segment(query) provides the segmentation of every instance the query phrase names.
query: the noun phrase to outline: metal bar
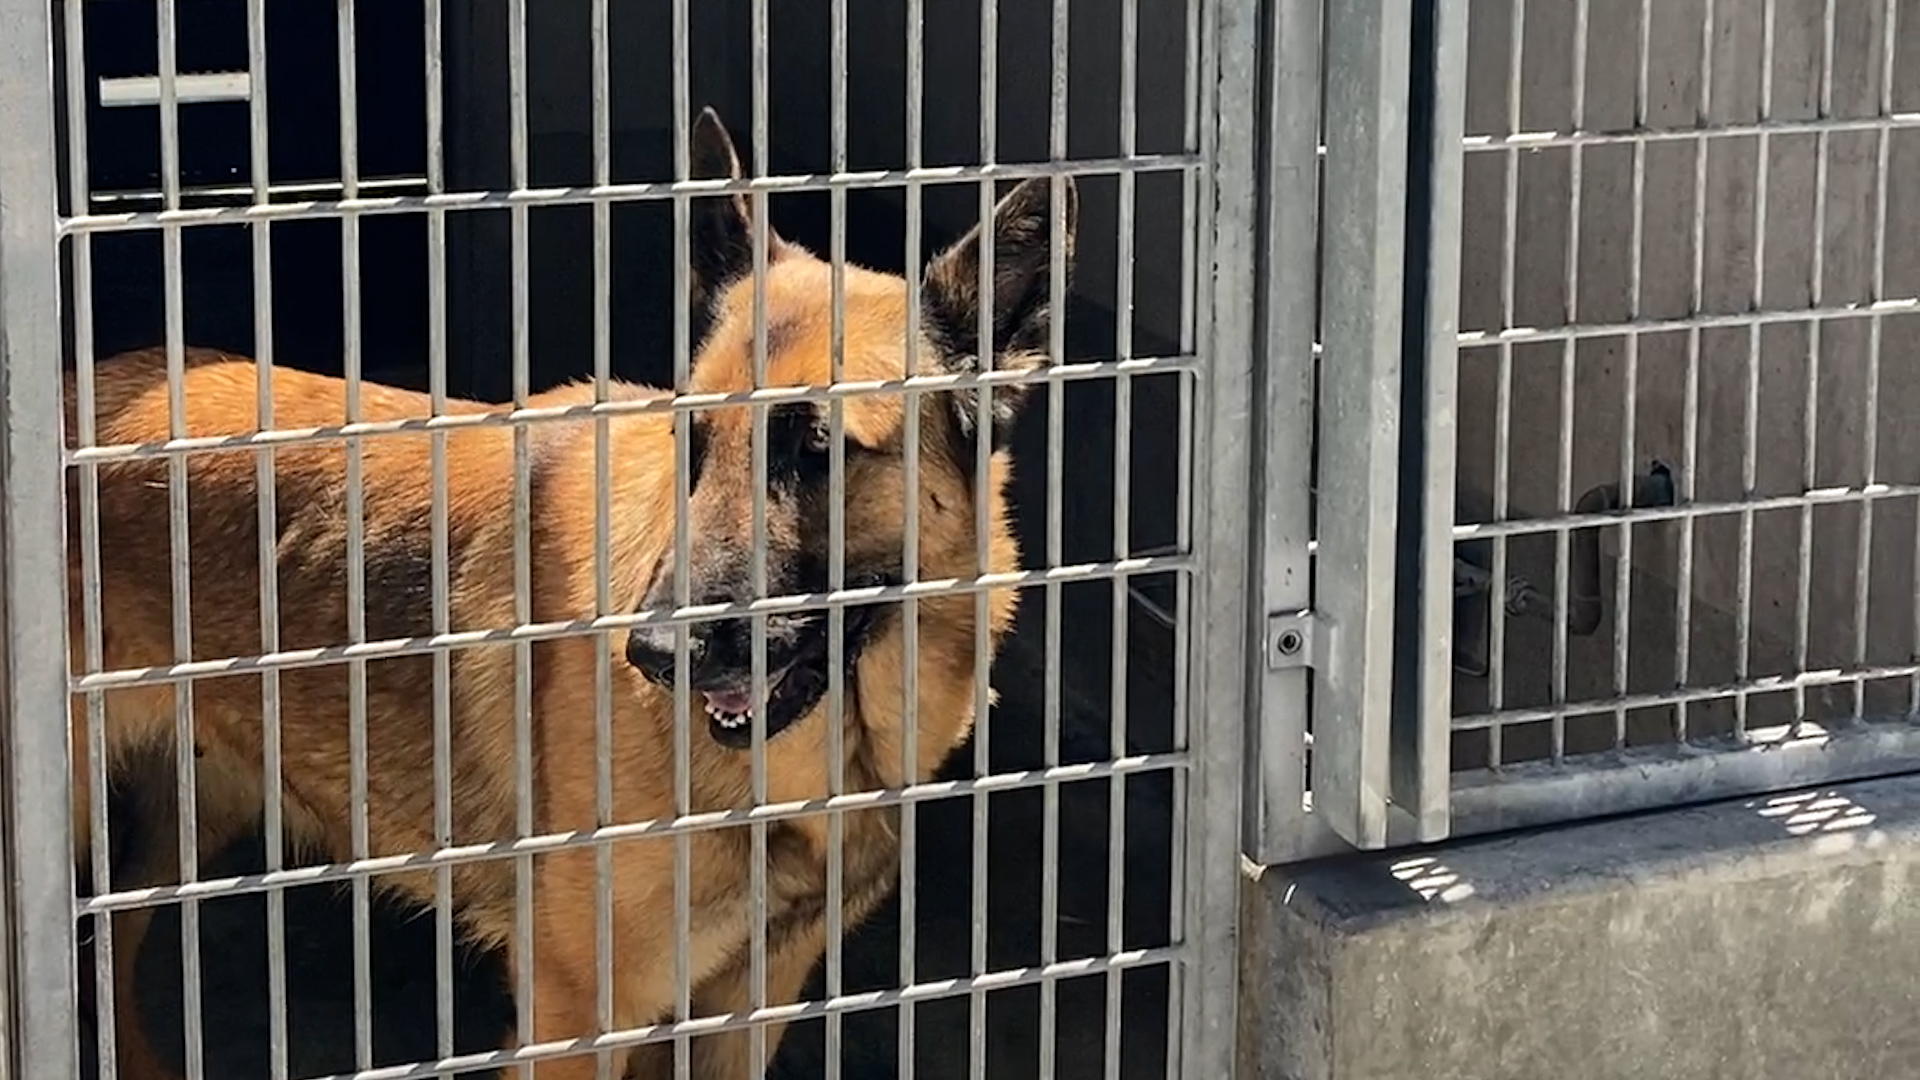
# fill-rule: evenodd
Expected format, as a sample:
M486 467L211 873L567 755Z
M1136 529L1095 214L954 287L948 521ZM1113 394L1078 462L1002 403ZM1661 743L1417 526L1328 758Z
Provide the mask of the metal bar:
M1447 728L1452 706L1453 547L1450 536L1454 515L1457 451L1458 320L1463 202L1463 158L1459 150L1465 115L1469 4L1464 0L1442 0L1432 6L1431 87L1429 91L1424 236L1424 339L1418 358L1422 396L1413 403L1424 416L1419 515L1410 525L1420 553L1414 622L1417 629L1415 697L1404 717L1394 716L1393 800L1411 815L1411 839L1428 843L1448 836L1451 740Z
M836 812L828 815L828 850L826 914L827 946L824 961L824 994L831 999L844 993L844 916L845 816ZM829 403L829 547L828 586L831 591L845 587L846 521L847 502L845 404L838 400ZM845 792L845 610L828 610L828 795L837 796ZM844 172L848 163L848 0L832 0L830 10L830 169ZM830 193L830 382L839 383L845 371L847 203L844 189ZM824 1022L825 1080L842 1080L843 1017L831 1013Z
M530 267L528 206L514 205L510 211L512 401L516 408L525 406L529 396L531 333L529 283ZM512 186L522 189L528 182L527 0L507 0L509 164ZM523 838L534 833L532 709L534 704L531 642L514 643L515 834ZM521 857L515 863L514 992L517 1037L522 1046L533 1041L536 1010L533 975L536 964L533 923L534 879L531 857ZM531 434L523 424L513 426L513 550L514 608L516 621L531 619ZM533 1067L524 1064L519 1071L522 1080L533 1080ZM577 1038L587 1033L567 1033Z
M177 74L175 78L175 99L178 104L242 101L251 100L257 77L264 93L264 76L256 77L248 70L210 73ZM103 108L115 107L156 106L161 103L160 79L156 76L98 78L98 101Z
M1876 302L1885 296L1886 250L1892 133L1882 130L1876 141L1874 229L1874 258L1870 295ZM1890 115L1893 109L1895 75L1897 71L1899 0L1887 0L1881 19L1879 114ZM1869 322L1869 401L1877 401L1884 327L1882 319L1876 318ZM1878 408L1868 408L1862 436L1866 446L1864 479L1870 487L1876 481ZM1863 614L1856 623L1855 664L1864 666L1867 621ZM1870 560L1863 554L1870 550L1872 514L1864 513L1860 561L1870 575ZM1909 716L1920 713L1920 677L1911 682ZM1920 642L1920 603L1914 608L1915 642ZM1916 560L1920 560L1920 529L1916 529ZM1865 585L1856 583L1856 592L1864 591Z
M1042 728L1043 767L1050 769L1060 765L1062 670L1062 597L1059 585L1044 587L1043 707ZM1057 784L1044 785L1042 797L1040 961L1045 966L1059 959L1060 791ZM1060 383L1048 383L1046 448L1045 563L1050 567L1064 562L1064 400ZM1070 89L1071 0L1051 0L1048 140L1049 161L1068 160L1068 97ZM1048 367L1057 366L1065 361L1065 328L1069 281L1066 255L1065 182L1056 176L1050 187ZM1058 1015L1057 983L1048 979L1039 985L1038 1076L1054 1076L1057 1069Z
M363 446L357 438L345 440L347 595L347 631L350 642L365 641L365 535ZM360 419L360 388L363 354L359 220L348 218L341 221L345 420L350 424ZM343 195L357 198L359 174L357 119L357 39L354 0L339 0L337 7L337 54L339 85L339 146ZM348 664L348 685L351 849L356 859L369 855L367 690L365 662L356 660ZM370 881L362 876L352 881L354 1042L356 1066L364 1070L372 1066L372 965L370 935Z
M977 366L982 373L994 369L998 359L994 351L995 252L994 181L984 180L977 187L980 244L976 266L977 309L976 314ZM988 804L986 796L976 792L971 801L969 973L987 971ZM989 569L991 504L984 494L990 490L993 443L992 386L985 386L974 397L974 532L976 573ZM979 154L984 165L997 161L999 0L980 0L979 111ZM989 614L986 593L974 594L973 764L975 776L991 773L988 756L991 731ZM987 1037L985 993L969 994L969 1080L986 1080Z
M752 809L705 811L590 830L533 835L522 840L458 845L435 851L376 857L348 863L312 866L266 874L241 875L176 886L156 886L100 894L80 904L81 915L151 906L178 898L234 895L347 880L355 874L380 875L566 851L593 846L745 825L757 820L771 822L831 812L878 809L970 795L976 791L1018 791L1152 771L1181 771L1191 766L1187 753L1131 755L1111 761L1000 773L974 780L934 781L818 799L779 802Z
M1894 665L1883 664L1860 667L1833 667L1773 676L1737 679L1714 685L1691 686L1662 691L1634 693L1549 706L1516 708L1456 716L1452 727L1460 731L1551 719L1560 716L1663 707L1680 703L1691 703L1742 698L1757 693L1790 693L1815 688L1907 677L1920 670L1920 662Z
M256 477L261 649L268 653L279 649L277 487L274 451L269 447L256 456ZM263 797L264 866L269 873L284 868L284 803L280 685L278 672L262 675ZM248 0L248 75L257 92L249 94L249 176L254 203L270 202L272 193L267 86L266 0ZM273 376L274 354L271 225L265 222L251 228L256 381L256 428L270 431L274 423ZM276 889L266 895L269 1035L269 1070L272 1080L288 1080L285 895Z
M1744 682L1749 678L1752 658L1754 513L1745 508L1739 516L1739 526L1735 607L1735 679ZM1751 223L1752 263L1749 308L1754 311L1764 310L1771 144L1770 133L1763 129L1756 135L1754 194ZM1747 339L1746 388L1741 465L1741 491L1751 496L1757 489L1758 436L1762 323L1749 321ZM1776 0L1762 0L1762 27L1759 98L1760 119L1767 120L1772 114L1776 9ZM1736 734L1745 735L1748 722L1748 695L1741 693L1734 696L1734 724Z
M910 390L903 395L903 505L911 509L904 517L901 579L908 587L920 581L920 484L922 396ZM917 883L918 829L917 808L909 803L900 809L898 983L905 988L917 983ZM905 229L903 266L908 268L903 372L910 379L919 374L922 312L922 189L910 182L905 189ZM909 171L923 163L925 94L924 0L906 0L905 145ZM918 780L918 727L919 605L911 599L901 605L903 632L901 775L904 784ZM901 1080L914 1080L916 1061L914 1051L916 1011L909 1004L896 1011L896 1068Z
M430 412L437 417L447 409L447 350L446 218L444 212L427 213L428 266L428 324ZM435 432L430 442L430 487L431 616L434 633L450 631L449 476L445 433ZM438 193L445 188L443 14L441 0L424 0L424 61L427 169L429 189ZM451 653L442 650L433 657L433 773L435 850L444 850L453 844L451 809ZM445 1058L453 1053L453 928L450 866L437 867L434 878L436 1002L436 1053Z
M1562 341L1555 508L1561 512L1571 512L1575 505L1572 485L1576 370L1579 349L1575 338ZM1557 703L1566 699L1569 626L1570 533L1555 534L1554 626L1550 696ZM1573 325L1579 322L1582 193L1584 166L1582 147L1568 147L1569 169L1568 243L1564 261L1565 325ZM1585 127L1586 68L1590 9L1588 0L1577 0L1573 48L1571 125L1576 131ZM1564 720L1555 720L1551 733L1551 760L1564 760L1566 735ZM1623 437L1621 453L1628 462L1629 477L1620 491L1631 491L1632 438ZM1623 647L1615 654L1624 662L1623 623L1616 623L1616 643ZM1639 208L1634 209L1636 229L1631 247L1637 267ZM1623 391L1626 412L1631 413L1635 405L1631 392ZM1628 337L1628 349L1633 351L1638 338ZM1509 236L1506 243L1517 246L1518 236ZM1622 529L1623 537L1630 537L1631 529Z
M675 314L673 374L675 393L684 393L691 383L691 200L681 196L673 201L675 236L673 270ZM676 834L674 872L674 935L675 1021L685 1023L691 1019L691 842L688 836ZM691 413L680 412L673 415L675 444L675 478L674 573L676 606L685 606L690 596ZM697 718L692 706L690 682L690 633L683 626L675 632L674 747L676 816L691 813L690 739ZM672 83L676 119L691 116L690 81L690 0L672 0L674 38ZM691 176L691 150L689 125L678 120L673 124L674 176L680 182ZM673 1049L674 1080L691 1080L691 1047L687 1037L675 1037Z
M1456 525L1452 528L1456 540L1550 533L1615 524L1625 520L1637 524L1671 520L1683 521L1739 514L1795 509L1807 502L1819 505L1841 505L1861 502L1920 497L1920 485L1881 483L1865 486L1841 486L1820 488L1792 495L1758 496L1742 499L1697 502L1690 505L1643 507L1609 513L1576 513L1558 517L1517 519L1511 521Z
M1325 201L1322 339L1328 361L1321 366L1317 522L1316 607L1333 632L1324 663L1315 669L1315 752L1311 760L1314 808L1344 840L1364 849L1386 843L1390 745L1391 669L1394 605L1390 578L1382 580L1379 568L1393 565L1398 474L1401 319L1409 67L1411 12L1397 5L1333 5L1326 14Z
M1114 384L1112 551L1116 559L1124 559L1131 551L1133 388L1131 379L1121 375ZM1119 177L1116 300L1115 353L1123 359L1132 356L1135 327L1137 177L1125 175ZM1128 648L1129 580L1124 575L1110 580L1111 624L1109 711L1109 756L1120 756L1128 749ZM1108 781L1108 805L1106 948L1116 954L1124 948L1126 874L1126 779L1117 777ZM1139 0L1122 0L1120 14L1120 145L1123 156L1136 152L1138 137ZM1122 973L1109 971L1106 981L1104 1063L1106 1080L1121 1078Z
M1466 153L1508 152L1517 149L1528 151L1573 146L1617 145L1638 143L1727 141L1766 135L1778 136L1906 129L1920 126L1920 112L1888 113L1874 117L1801 120L1782 120L1766 117L1750 123L1712 123L1708 113L1700 113L1701 123L1691 127L1641 128L1620 132L1529 132L1516 129L1508 133L1466 136L1462 145Z
M460 1055L435 1061L377 1069L359 1073L310 1078L314 1080L417 1080L518 1066L522 1068L605 1049L633 1047L677 1037L702 1036L763 1026L775 1022L791 1023L838 1013L842 1014L945 1000L965 995L1013 989L1049 980L1096 977L1112 969L1137 969L1180 963L1188 951L1177 947L1130 950L1120 955L1061 962L1055 965L1000 969L979 977L960 977L889 990L850 995L837 999L771 1007L689 1022L667 1022L615 1032L599 1039L557 1040L508 1050Z
M726 405L828 402L889 392L914 393L1108 379L1118 376L1197 371L1200 358L1190 354L1074 363L1047 371L1003 369L979 374L925 374L891 380L848 380L830 386L776 387L725 393L688 393L644 399L575 406L506 407L493 411L271 431L245 435L193 437L138 444L107 445L66 452L66 460L71 464L220 451L241 451L265 446L338 445L340 439L442 433L464 428L517 426L538 423L662 413L683 413Z
M0 338L0 567L0 612L6 623L0 658L8 748L3 765L6 794L4 947L9 974L4 996L10 1009L1 1039L17 1078L78 1080L76 940L69 725L47 719L70 715L65 683L69 659L63 614L66 610L65 511L61 469L63 397L60 373L47 359L60 355L59 299L58 214L51 10L42 0L0 0L0 101L7 102L0 155Z
M841 590L828 593L795 594L742 603L689 605L667 611L654 609L601 618L522 624L516 626L296 650L261 656L193 661L88 674L71 680L72 692L158 684L262 671L334 664L350 659L376 660L479 645L540 641L664 623L691 622L885 601L917 602L928 597L995 589L1096 580L1120 574L1134 575L1194 569L1195 559L1185 555L1139 556L1120 562L1087 563L1025 571L998 572L961 579L926 579L905 585Z
M1195 378L1196 437L1208 440L1192 457L1194 549L1207 570L1196 583L1187 677L1190 714L1183 717L1193 768L1182 845L1191 870L1175 901L1182 908L1178 928L1190 959L1181 970L1178 1056L1183 1077L1222 1077L1234 1075L1238 996L1238 903L1242 882L1238 837L1251 662L1248 644L1261 613L1247 602L1255 583L1249 559L1253 468L1256 266L1259 119L1260 5L1252 0L1215 0L1204 14L1199 80L1199 149L1211 165L1203 191L1195 266L1211 315L1196 331L1196 349L1210 361Z
M84 7L67 3L64 10L69 209L80 213L90 207L91 191L87 114ZM91 242L76 238L72 248L75 397L75 443L84 447L96 441L94 314ZM98 476L95 468L80 466L76 471L79 500L84 671L102 669L104 644ZM94 892L110 890L112 861L109 825L105 695L86 694L91 870ZM97 1068L104 1080L117 1077L117 1018L113 922L111 916L92 919L94 1017ZM6 1073L5 1055L0 1055L0 1076Z
M595 202L639 202L719 194L792 193L845 189L917 188L925 185L977 183L983 179L1012 180L1066 173L1081 177L1140 173L1191 172L1204 166L1195 154L1147 154L1131 160L1117 157L1076 159L1070 163L1001 162L993 165L915 166L899 170L858 171L835 174L782 174L731 180L701 180L618 183L603 187L518 187L504 191L467 191L275 203L269 206L228 206L76 216L60 221L61 233L143 230L165 226L186 227L247 220L290 218L311 219L398 214L429 210L462 211L585 205Z
M611 206L597 203L593 209L593 371L595 404L610 398L612 297ZM612 89L608 35L609 0L591 0L590 26L593 181L597 187L611 183L611 129ZM612 848L600 845L595 851L596 1034L612 1031L617 1026L613 959L616 943L613 915L613 877ZM617 822L613 791L612 676L613 637L601 635L595 656L595 823L603 827ZM611 453L609 420L597 416L594 427L594 562L596 615L604 616L617 610L611 591ZM611 1055L596 1054L596 1080L614 1080Z
M751 1009L765 1009L767 1002L768 833L765 823L756 821L750 828L748 979L748 1000ZM769 212L766 192L751 193L752 302L751 383L755 390L767 384L768 325L767 286ZM755 598L767 595L768 410L756 404L750 407L753 482L751 499L752 589ZM751 0L752 80L752 174L758 176L770 170L768 0ZM769 800L766 753L767 629L764 616L751 621L750 674L754 717L750 726L751 802L762 806ZM748 1028L749 1061L763 1062L768 1058L764 1024Z
M1592 768L1568 769L1541 763L1513 764L1496 776L1482 771L1455 775L1454 836L1459 837L1726 799L1920 770L1920 731L1907 724L1870 724L1816 737L1753 746L1728 737L1685 746L1667 744L1594 755Z
M1504 521L1509 517L1514 346L1508 334L1500 334L1494 428L1493 520ZM1502 332L1514 326L1519 185L1518 151L1509 146L1504 156L1503 227L1499 289L1500 325ZM1510 135L1523 127L1523 48L1526 0L1512 0L1508 28L1506 86L1506 129ZM1505 642L1507 626L1505 605L1489 604L1489 656L1487 682L1490 707L1497 710L1504 705L1506 690ZM1497 537L1492 545L1491 572L1495 582L1507 581L1507 543ZM1503 731L1496 726L1487 733L1486 753L1493 768L1498 770L1504 758Z
M1688 328L1682 430L1682 462L1678 503L1683 506L1695 506L1699 453L1699 412L1702 327ZM1695 518L1688 516L1679 519L1675 582L1675 623L1674 680L1683 687L1691 681L1692 606ZM1693 209L1689 311L1696 317L1705 311L1705 224L1710 142L1703 138L1694 142ZM1713 109L1715 0L1703 0L1699 56L1699 94L1696 105L1698 123L1708 125ZM1689 737L1689 703L1679 702L1673 708L1676 741Z
M1280 0L1263 29L1270 62L1266 91L1263 176L1265 185L1256 337L1265 355L1254 376L1262 385L1256 496L1260 552L1257 562L1263 612L1304 610L1311 604L1312 501L1310 484L1319 230L1319 143L1322 19L1321 0ZM1307 831L1331 833L1323 818L1307 809L1308 671L1304 668L1281 671L1261 665L1251 682L1259 721L1249 726L1243 850L1252 861L1265 865L1289 861Z
M1630 683L1634 526L1627 520L1618 527L1618 551L1613 592L1613 683L1617 693L1625 693ZM1625 341L1622 366L1621 429L1617 448L1618 482L1623 504L1633 504L1639 399L1639 335L1629 335ZM1633 144L1632 220L1629 230L1629 286L1631 318L1639 319L1643 248L1644 206L1644 143ZM1576 127L1585 124L1585 57L1587 41L1587 0L1581 0L1579 19L1579 63L1574 102ZM1578 259L1578 213L1582 147L1569 149L1574 165L1574 243L1570 259ZM1577 281L1570 261L1567 323L1578 322ZM1618 709L1614 715L1614 747L1625 748L1627 740L1627 711ZM1555 721L1559 750L1564 751L1564 722ZM1641 109L1644 96L1636 80L1635 107ZM1557 633L1564 635L1567 623L1562 619L1556 623ZM1561 437L1572 439L1571 414L1568 425ZM1566 346L1569 362L1577 349L1571 342ZM1565 699L1564 683L1560 684L1556 700ZM1566 375L1571 392L1572 371ZM1559 506L1570 509L1572 504L1563 501ZM1563 558L1559 566L1566 567L1568 559Z
M1804 503L1799 512L1794 621L1794 670L1803 672L1808 664L1813 578L1814 506ZM1811 491L1818 483L1819 392L1821 372L1822 324L1816 321L1807 326L1806 363L1803 405L1802 488ZM1829 134L1823 130L1814 137L1816 158L1813 197L1809 291L1810 304L1820 306L1825 293L1827 202L1829 187ZM1819 117L1831 116L1833 91L1834 0L1827 0L1823 13L1818 108ZM1807 719L1805 688L1797 686L1794 692L1795 718ZM1868 395L1862 404L1869 414L1879 406L1876 398ZM1873 504L1861 503L1862 529L1867 528L1864 518ZM1856 695L1862 692L1861 684L1855 684Z
M184 458L168 461L169 578L173 652L178 662L192 659L191 577L188 508L188 473ZM197 786L192 682L187 679L174 687L174 750L176 774L177 852L181 882L190 884L198 879ZM184 291L181 230L162 229L163 322L166 359L169 437L185 436L184 369ZM159 0L156 24L161 104L159 121L162 195L169 209L179 206L179 119L176 92L176 13L174 0ZM183 1056L187 1080L200 1080L204 1076L199 917L198 903L187 899L181 909Z

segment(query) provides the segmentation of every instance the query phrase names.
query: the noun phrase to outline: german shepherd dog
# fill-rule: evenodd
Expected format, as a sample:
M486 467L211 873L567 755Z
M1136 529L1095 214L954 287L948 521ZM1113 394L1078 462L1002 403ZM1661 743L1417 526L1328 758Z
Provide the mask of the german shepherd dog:
M764 732L766 795L775 802L828 795L828 615L811 611L765 617L766 699L750 694L751 624L745 617L694 622L689 629L688 718L675 714L674 630L643 622L629 631L557 637L531 644L531 815L541 835L675 815L677 730L687 722L692 812L737 810L752 805L751 733ZM848 588L900 583L906 514L919 515L918 577L937 580L1018 569L1007 501L1007 441L1023 392L995 387L988 426L977 425L977 387L922 394L919 497L907 506L901 394L844 400L845 570ZM343 664L285 668L278 676L286 842L301 855L343 862L355 853L350 701L365 692L365 842L372 857L435 849L434 657L418 653L365 661L362 687ZM924 271L920 325L909 325L906 280L850 265L844 276L844 378L899 380L912 334L926 373L973 373L983 353L1002 371L1046 363L1052 192L1035 179L1004 196L991 219L991 341L980 341L981 226L938 255ZM904 776L905 633L896 604L852 605L844 613L846 791L926 780L974 721L976 597L952 592L919 601L918 758ZM531 956L517 953L515 861L495 857L451 867L454 916L469 939L506 951L512 971L529 973L535 1041L572 1040L599 1032L595 849L575 846L532 857ZM279 650L314 649L349 641L348 460L344 446L303 444L275 449ZM111 670L175 664L166 461L151 457L98 466L104 663ZM256 453L212 452L188 458L191 659L244 657L262 650ZM431 635L434 563L430 516L430 434L373 434L362 441L364 629L368 641ZM454 632L515 626L514 435L506 427L447 429L447 598ZM551 420L527 427L532 622L580 620L596 613L594 424ZM454 844L497 843L517 836L515 645L494 642L450 652L450 804ZM665 411L609 418L609 595L625 611L674 607L676 422ZM695 605L753 600L752 496L757 482L750 406L728 403L691 418L688 595ZM612 1023L619 1030L673 1019L676 1000L675 839L655 833L611 845ZM830 428L825 403L771 405L765 425L766 595L827 590ZM694 201L694 294L702 327L690 392L722 395L752 388L755 306L750 204L739 194ZM749 1010L752 843L745 825L692 832L688 953L694 1016ZM192 684L198 849L211 854L257 823L264 795L262 688L258 670ZM802 816L766 825L764 1001L790 1004L825 947L829 822ZM829 264L767 229L765 386L828 384L832 284ZM149 444L170 437L165 355L149 349L102 363L93 384L99 444ZM245 358L195 348L187 356L181 418L190 437L257 431L257 368ZM105 692L107 776L125 782L131 763L172 744L176 687L150 683ZM879 808L845 813L842 876L846 923L855 924L884 897L897 871L896 816ZM327 428L346 421L343 381L282 368L272 375L274 427ZM738 1027L692 1040L694 1076L742 1078L765 1070ZM611 822L597 811L596 671L603 648L611 651ZM722 123L707 109L692 132L696 178L739 178L740 164ZM86 701L74 698L76 856L85 864L90 806ZM363 384L359 417L384 422L428 415L425 395ZM608 1051L616 1075L663 1076L670 1060L659 1043ZM71 656L81 669L80 522L69 520ZM425 906L435 895L431 872L415 869L374 878L376 887ZM591 1052L540 1061L541 1080L594 1077ZM1016 611L1015 590L989 592L988 633L996 647ZM571 384L534 396L533 408L590 404L592 384ZM136 874L157 883L178 872L163 840ZM122 914L120 957L134 956L145 918ZM976 561L975 500L987 500L986 566ZM982 488L973 475L977 439L991 440L991 472ZM1066 180L1063 224L1069 263L1077 196ZM616 400L656 399L666 391L616 383ZM454 402L448 412L488 412L482 403ZM68 431L78 405L68 377Z

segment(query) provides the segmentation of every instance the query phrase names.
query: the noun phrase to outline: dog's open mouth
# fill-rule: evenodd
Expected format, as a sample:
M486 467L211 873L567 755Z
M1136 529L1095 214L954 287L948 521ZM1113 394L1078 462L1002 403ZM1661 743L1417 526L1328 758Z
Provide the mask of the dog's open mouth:
M807 631L797 652L781 666L767 671L764 710L756 710L751 686L696 687L699 705L707 715L710 735L718 744L731 749L749 749L764 711L764 738L770 741L812 712L829 691L829 619L823 614ZM880 604L850 605L845 610L842 658L843 686L850 686L854 665L882 610Z

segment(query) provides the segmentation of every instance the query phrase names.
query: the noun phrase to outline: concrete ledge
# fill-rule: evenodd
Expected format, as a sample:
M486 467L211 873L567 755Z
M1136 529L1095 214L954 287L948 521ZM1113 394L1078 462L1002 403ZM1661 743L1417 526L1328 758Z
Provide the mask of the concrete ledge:
M1242 1076L1290 1080L1862 1080L1920 1075L1920 777L1900 777L1270 871L1249 879L1243 893Z

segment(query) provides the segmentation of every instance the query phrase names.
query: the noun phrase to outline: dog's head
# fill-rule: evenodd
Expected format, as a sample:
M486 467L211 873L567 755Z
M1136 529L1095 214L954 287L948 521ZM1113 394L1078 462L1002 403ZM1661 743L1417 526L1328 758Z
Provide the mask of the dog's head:
M1019 559L1005 508L1006 446L1028 386L994 386L985 425L980 424L978 387L920 392L917 407L899 390L842 399L843 436L836 445L828 401L783 402L766 408L761 454L756 454L754 409L742 403L699 410L692 416L686 596L692 605L741 603L758 597L827 592L833 547L832 458L844 456L844 580L849 589L902 583L909 493L918 517L917 577L934 580L1016 569ZM1053 192L1047 179L1025 181L999 201L989 222L933 258L923 273L917 326L909 323L909 281L850 265L844 268L843 382L897 380L907 375L907 341L915 340L919 375L974 374L985 352L994 370L1030 370L1046 363L1051 309ZM828 691L830 619L825 609L767 616L764 703L752 697L753 621L735 617L694 623L690 631L689 686L721 745L745 748L759 725L770 739L814 712ZM693 393L737 393L753 389L755 357L753 222L745 196L702 199L694 203L693 255L708 327L690 374ZM768 225L764 287L764 387L826 386L832 382L833 280L830 264L775 234ZM920 600L922 702L928 701L928 681L972 684L976 597L949 593ZM847 605L843 654L851 688L900 694L903 631L894 604ZM630 634L625 655L650 681L670 687L675 676L674 630L643 625ZM739 160L719 119L708 109L695 125L693 158L699 178L739 177ZM674 608L676 556L669 546L645 578L639 608ZM764 592L755 588L755 489L765 476ZM997 638L1012 618L1014 591L996 589L989 601L990 632ZM1070 265L1077 198L1070 178L1061 182L1065 264ZM980 341L983 247L990 250L991 341ZM918 410L917 491L908 476L908 408ZM987 566L977 564L976 500L987 500ZM979 440L987 440L992 463L984 488L976 480Z

